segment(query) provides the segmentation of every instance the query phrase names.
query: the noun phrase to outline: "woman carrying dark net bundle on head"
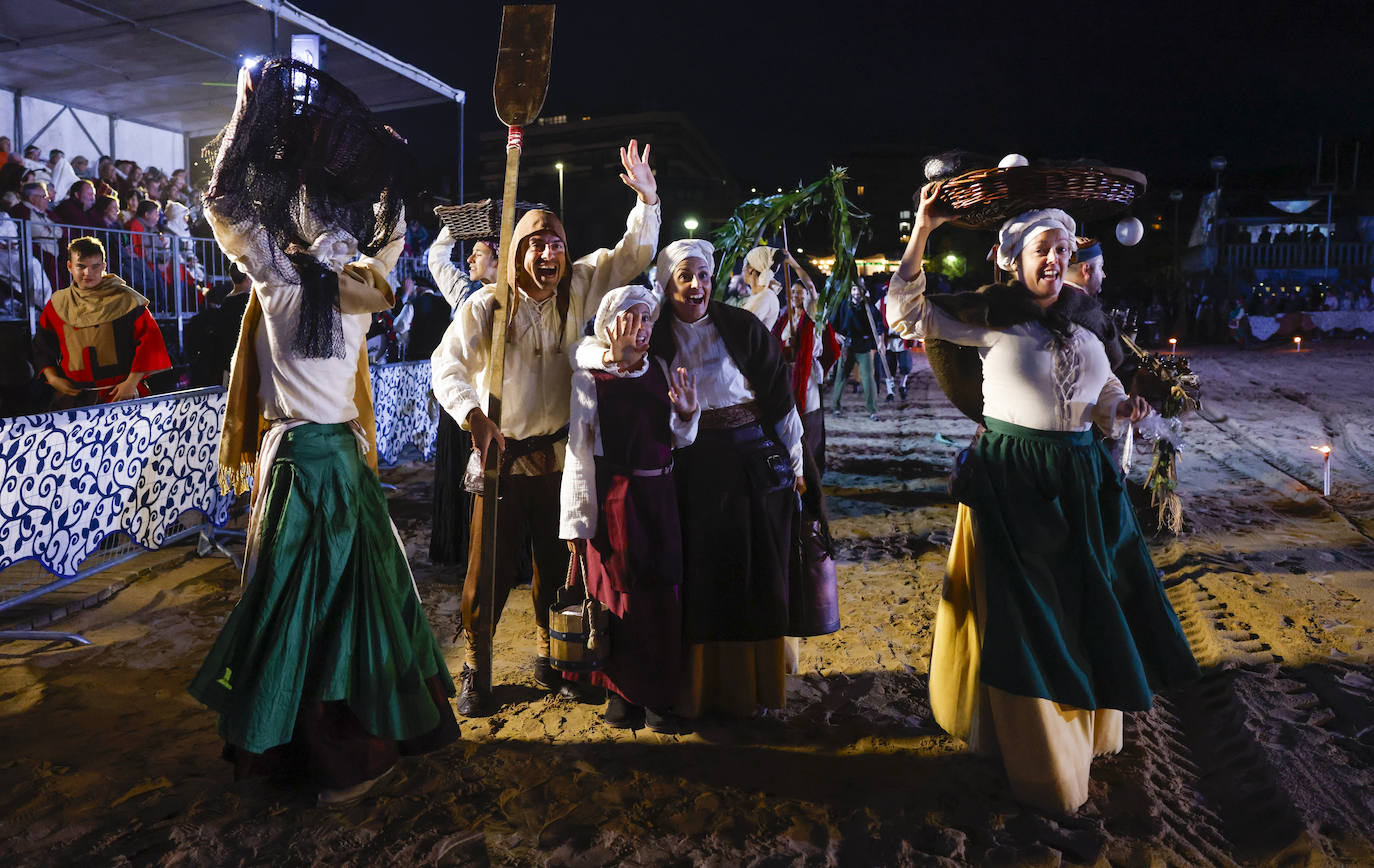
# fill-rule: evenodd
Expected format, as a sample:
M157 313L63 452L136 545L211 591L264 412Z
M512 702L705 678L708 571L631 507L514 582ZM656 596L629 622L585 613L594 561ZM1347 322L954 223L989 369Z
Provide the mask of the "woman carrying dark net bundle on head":
M274 60L241 73L235 114L213 147L215 169L204 212L222 249L253 281L232 368L220 456L220 486L242 493L254 481L243 594L190 686L191 694L221 714L220 730L237 777L305 767L324 804L345 801L365 793L403 754L432 750L456 739L459 731L447 698L453 691L451 677L425 617L377 477L374 423L364 338L374 312L390 309L395 298L387 281L404 244L403 194L410 161L403 142L374 119L352 94L325 75L292 60Z

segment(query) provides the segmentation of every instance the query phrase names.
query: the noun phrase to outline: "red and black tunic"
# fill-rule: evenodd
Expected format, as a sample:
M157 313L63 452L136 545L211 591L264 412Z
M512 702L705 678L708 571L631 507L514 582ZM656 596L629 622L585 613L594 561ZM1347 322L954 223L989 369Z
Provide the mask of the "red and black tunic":
M591 682L615 691L632 703L657 708L671 705L677 700L682 664L682 612L679 589L683 570L681 530L672 466L671 404L667 380L660 365L651 359L644 375L627 379L603 372L594 372L602 454L595 457L598 509L597 532L588 545L588 590L610 610L610 656L604 669L586 676Z

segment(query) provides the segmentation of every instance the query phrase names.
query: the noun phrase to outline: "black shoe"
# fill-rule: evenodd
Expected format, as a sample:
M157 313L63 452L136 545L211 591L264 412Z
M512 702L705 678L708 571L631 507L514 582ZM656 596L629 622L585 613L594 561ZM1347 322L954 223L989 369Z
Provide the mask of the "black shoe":
M608 691L608 704L602 716L605 723L614 728L623 729L636 729L644 726L644 710L639 706L632 704L618 694L612 691Z
M885 398L885 402L891 402L895 400L895 395L891 392L887 392Z
M458 713L465 717L472 717L479 716L486 712L489 698L488 691L480 684L482 680L478 671L465 663L459 675L460 692L456 706Z
M900 396L902 400L906 401L908 394L907 387L902 385L899 389Z
M533 678L537 684L551 691L558 691L564 683L562 676L552 665L549 657L539 656L534 663L533 672Z
M667 710L657 710L650 708L645 708L645 722L649 729L655 732L666 734L686 734L693 731L691 723L681 716Z
M600 704L606 701L608 692L603 688L583 682L564 680L557 692L561 697L585 704Z

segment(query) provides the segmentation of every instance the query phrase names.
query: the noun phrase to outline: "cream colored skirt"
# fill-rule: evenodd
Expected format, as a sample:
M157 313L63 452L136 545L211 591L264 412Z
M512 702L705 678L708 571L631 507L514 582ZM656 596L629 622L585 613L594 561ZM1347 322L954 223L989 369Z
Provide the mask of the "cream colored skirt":
M1002 757L1013 795L1020 800L1050 811L1074 811L1087 800L1091 758L1120 751L1123 745L1123 713L1113 709L1085 710L1040 698L1017 696L982 684L979 678L981 643L986 614L979 607L985 584L984 568L975 545L974 515L966 505L959 506L941 599L938 605L929 680L931 707L937 723L947 732L967 742L972 751Z

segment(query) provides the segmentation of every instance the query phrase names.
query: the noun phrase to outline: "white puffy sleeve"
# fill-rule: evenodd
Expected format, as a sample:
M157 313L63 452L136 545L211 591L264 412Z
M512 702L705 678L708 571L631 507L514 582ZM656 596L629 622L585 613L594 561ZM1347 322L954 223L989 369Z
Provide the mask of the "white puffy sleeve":
M1129 419L1121 419L1116 416L1117 407L1127 396L1125 389L1116 375L1109 375L1092 410L1092 420L1107 437L1119 438L1125 435L1127 427L1131 424Z
M432 356L432 383L436 399L462 427L467 428L467 417L472 410L481 407L481 398L476 385L485 371L496 299L493 292L484 290L475 295L457 311Z
M691 415L685 419L678 413L675 407L670 406L670 427L673 439L672 448L677 449L684 448L693 444L697 435L701 413L701 404L699 400L697 406ZM671 368L668 362L658 357L654 357L661 368L671 388L672 381Z
M906 339L939 339L967 346L991 346L1003 332L998 330L961 322L930 304L925 295L926 277L923 270L909 282L894 274L889 285L886 317L889 329Z
M625 233L613 249L599 249L576 260L573 265L573 293L583 292L581 310L589 317L594 315L604 295L610 290L627 284L647 269L657 251L661 218L661 199L651 206L637 200L627 217Z
M598 499L596 484L595 456L599 450L600 444L595 380L589 371L579 370L573 373L569 425L560 493L560 538L565 540L580 539L591 539L597 531Z

